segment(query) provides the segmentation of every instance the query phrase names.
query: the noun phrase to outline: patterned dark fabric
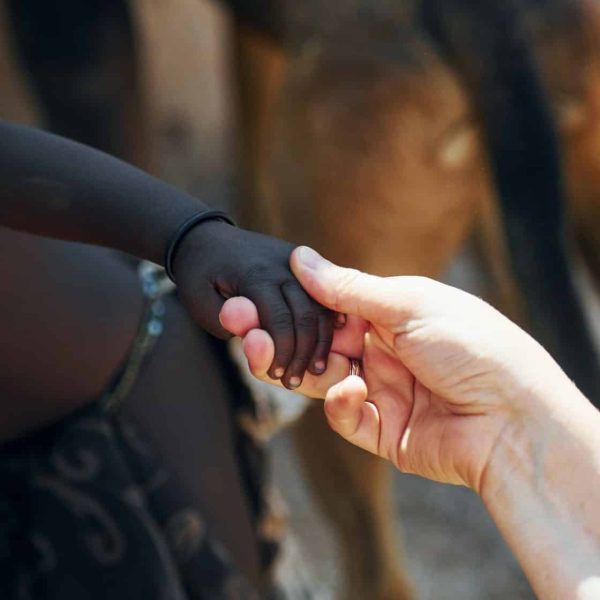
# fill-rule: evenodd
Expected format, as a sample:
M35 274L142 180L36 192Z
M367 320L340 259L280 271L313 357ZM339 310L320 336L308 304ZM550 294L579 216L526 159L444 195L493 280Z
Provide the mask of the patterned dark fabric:
M185 496L166 471L161 468L150 448L130 424L120 416L109 416L99 402L86 407L58 424L0 447L0 599L93 600L98 599L135 600L249 599L255 596L230 564L222 548L210 536L209 528L200 514L186 502Z
M223 547L210 534L210 527L186 496L185 488L165 470L147 442L120 410L156 340L164 329L165 306L162 299L174 289L161 268L143 261L137 268L146 302L135 338L128 355L100 400L81 408L58 423L0 446L0 600L250 600L257 596L232 566ZM236 455L257 534L265 584L268 588L279 545L274 528L268 526L273 519L265 492L266 456L261 443L246 433L240 424L257 419L255 402L231 360L224 342L212 339L212 349L229 390L231 420L236 430ZM272 600L281 596L274 588L261 595Z

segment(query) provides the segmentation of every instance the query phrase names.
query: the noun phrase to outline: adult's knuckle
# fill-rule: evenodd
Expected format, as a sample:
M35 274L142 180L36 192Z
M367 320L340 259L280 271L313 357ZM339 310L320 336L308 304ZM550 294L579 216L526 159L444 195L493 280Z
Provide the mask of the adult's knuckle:
M355 296L356 289L363 275L361 272L355 269L345 269L332 293L333 295L332 302L334 310L339 310L342 304L342 298L346 299Z

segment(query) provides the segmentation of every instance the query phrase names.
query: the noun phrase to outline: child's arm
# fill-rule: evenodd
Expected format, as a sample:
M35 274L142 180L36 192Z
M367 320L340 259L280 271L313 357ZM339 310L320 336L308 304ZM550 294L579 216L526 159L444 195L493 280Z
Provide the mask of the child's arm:
M162 264L166 247L182 223L208 207L193 197L144 173L119 160L80 144L36 130L0 122L0 225L44 236L111 247ZM217 318L225 296L240 295L250 297L258 307L262 326L272 334L276 345L276 355L269 374L291 387L299 385L306 369L316 373L324 371L329 350L332 330L332 317L306 295L289 270L288 261L292 246L279 240L233 227L221 221L210 220L197 225L183 239L178 248L173 265L180 295L193 317L203 326L216 335L226 335Z

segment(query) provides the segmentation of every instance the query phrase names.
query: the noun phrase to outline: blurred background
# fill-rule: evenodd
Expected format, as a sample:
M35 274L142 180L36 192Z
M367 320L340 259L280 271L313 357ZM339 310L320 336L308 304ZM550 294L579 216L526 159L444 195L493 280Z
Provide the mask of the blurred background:
M0 78L4 87L0 99L0 117L52 129L112 152L195 194L212 205L226 207L241 215L243 222L287 236L279 221L290 216L269 204L275 185L267 179L261 161L265 131L277 125L263 126L276 111L269 88L279 86L283 59L269 36L279 21L268 2L254 4L268 16L257 21L266 41L256 38L250 52L242 50L253 38L223 5L205 0L131 0L127 2L47 2L43 5L33 0L0 0ZM414 583L418 599L529 598L533 596L520 570L476 496L468 491L393 473L393 519L386 521L400 552L405 552L408 575ZM344 568L335 530L324 516L310 489L289 430L283 430L270 442L275 482L286 503L290 530L279 572L293 595L296 578L320 600L343 594ZM472 233L455 234L451 241L439 241L453 249L437 267L444 280L486 297L493 296L492 269L482 266L481 251ZM295 79L285 84L296 93L317 98L325 83L314 82L307 88L300 78L316 55L334 56L338 75L348 67L334 52L326 53L332 35L327 26L318 44L306 33L316 15L296 9L287 13L292 24L286 43L299 64ZM370 101L357 99L352 85L332 92L321 115L315 118L315 131L322 132L344 112L344 106L357 104L356 112L370 109ZM468 131L441 148L441 168L451 166L479 148ZM357 60L355 67L362 81L374 81L380 115L391 113L384 86L385 71ZM581 265L576 275L597 340L600 329L600 312L588 271ZM353 154L354 165L372 150L379 160L388 145L369 144L369 134L361 135L362 122L357 118L355 134L363 146ZM315 147L301 146L300 152L329 157L328 138L314 135ZM369 258L385 272L396 267L385 257L387 237L377 238L382 254ZM454 213L460 222L471 209L466 203L441 214L450 229ZM349 201L347 212L332 200L330 210L344 220L348 211L362 215L361 207ZM318 233L300 229L292 236L313 243ZM344 15L332 15L329 8L323 23L343 23ZM298 186L297 173L286 162L281 168ZM369 2L348 2L354 11L367 11ZM253 3L232 2L239 16ZM395 7L389 20L393 26L404 18ZM571 119L581 119L578 105L569 104ZM419 75L406 92L419 95ZM453 179L443 183L450 196L457 182ZM378 121L378 128L397 121L393 116ZM364 267L361 257L349 255L348 261ZM353 111L348 111L343 128L352 125ZM319 210L299 219L319 219ZM347 502L344 490L339 490L339 503ZM386 178L386 164L375 177ZM436 244L435 233L423 243ZM386 2L373 2L380 11ZM390 34L383 28L382 39Z

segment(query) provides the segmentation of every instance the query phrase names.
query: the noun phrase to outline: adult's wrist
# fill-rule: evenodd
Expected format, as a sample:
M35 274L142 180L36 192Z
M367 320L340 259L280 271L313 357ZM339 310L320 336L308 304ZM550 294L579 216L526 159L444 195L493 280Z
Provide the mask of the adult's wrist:
M540 470L555 460L554 450L559 450L565 439L575 434L580 425L580 419L595 419L598 413L570 380L561 371L557 373L549 372L545 384L528 388L515 386L514 391L518 396L511 399L511 407L507 412L504 426L489 456L481 482L481 489L476 490L486 505L493 504L501 490L511 486L516 478L539 481L541 474Z
M547 411L527 411L506 428L490 458L480 493L486 507L525 571L539 597L587 597L579 592L590 583L590 577L600 575L600 518L596 507L600 504L600 452L597 441L600 437L600 414L571 383L570 389L557 390L557 395L544 398Z

